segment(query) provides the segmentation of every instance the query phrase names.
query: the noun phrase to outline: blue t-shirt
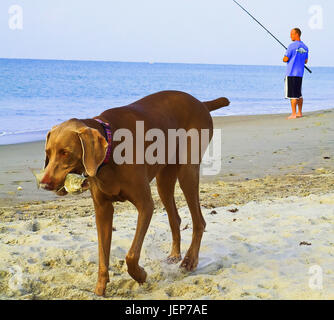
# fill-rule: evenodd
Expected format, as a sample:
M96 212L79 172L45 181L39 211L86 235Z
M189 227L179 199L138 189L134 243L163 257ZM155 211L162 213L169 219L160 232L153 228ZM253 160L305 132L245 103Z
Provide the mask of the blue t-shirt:
M308 47L301 41L294 41L294 42L290 44L287 50L285 56L286 56L290 59L289 60L287 64L287 71L286 76L290 76L303 77L304 72L305 60L308 59L308 55L309 51Z

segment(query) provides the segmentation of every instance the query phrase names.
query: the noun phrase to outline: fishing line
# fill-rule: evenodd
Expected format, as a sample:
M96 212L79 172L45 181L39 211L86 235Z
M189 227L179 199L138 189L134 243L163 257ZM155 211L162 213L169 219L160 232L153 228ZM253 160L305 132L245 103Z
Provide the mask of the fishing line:
M255 21L264 29L279 43L286 49L288 48L275 36L262 24L252 15L242 6L236 1L234 0L232 1L234 2L244 11ZM312 73L312 72L305 64L305 68L308 72Z

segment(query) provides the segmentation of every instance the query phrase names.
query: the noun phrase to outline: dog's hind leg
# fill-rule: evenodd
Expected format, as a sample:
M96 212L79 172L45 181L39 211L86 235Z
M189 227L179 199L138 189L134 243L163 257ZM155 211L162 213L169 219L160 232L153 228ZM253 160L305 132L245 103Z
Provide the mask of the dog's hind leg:
M172 249L170 254L167 259L167 263L176 263L181 260L180 243L181 239L180 230L181 219L178 213L177 208L175 202L174 194L177 177L177 165L168 165L160 171L156 177L157 184L157 188L162 202L167 212L170 226L172 233Z
M152 197L150 187L148 182L143 181L143 182L136 184L142 188L137 188L138 192L132 195L133 197L131 202L135 205L138 211L138 217L136 230L132 245L126 256L126 261L128 268L128 272L132 278L136 280L139 284L145 282L147 274L143 268L139 266L140 255L144 239L152 217L153 213L154 206Z
M195 269L198 263L198 258L201 241L203 233L205 229L206 224L201 211L199 200L199 164L186 164L180 166L178 173L178 179L182 190L184 194L192 217L193 225L193 230L192 241L190 246L180 266L184 268L189 271L191 271Z

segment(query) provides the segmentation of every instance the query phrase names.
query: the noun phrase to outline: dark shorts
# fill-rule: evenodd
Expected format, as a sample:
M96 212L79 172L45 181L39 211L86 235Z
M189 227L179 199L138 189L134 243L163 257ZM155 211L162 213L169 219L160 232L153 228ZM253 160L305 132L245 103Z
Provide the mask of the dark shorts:
M288 99L298 99L302 97L302 77L288 76L285 79L285 98Z

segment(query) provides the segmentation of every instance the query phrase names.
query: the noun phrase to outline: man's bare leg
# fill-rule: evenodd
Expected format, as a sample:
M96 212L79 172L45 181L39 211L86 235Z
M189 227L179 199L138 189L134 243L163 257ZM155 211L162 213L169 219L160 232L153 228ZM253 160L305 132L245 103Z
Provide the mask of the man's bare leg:
M289 100L291 101L292 114L286 119L296 119L297 117L296 113L297 103L298 99L293 99Z
M301 98L303 97L299 98L297 102L298 108L298 113L295 115L298 117L302 117L302 112L303 102L303 98Z

